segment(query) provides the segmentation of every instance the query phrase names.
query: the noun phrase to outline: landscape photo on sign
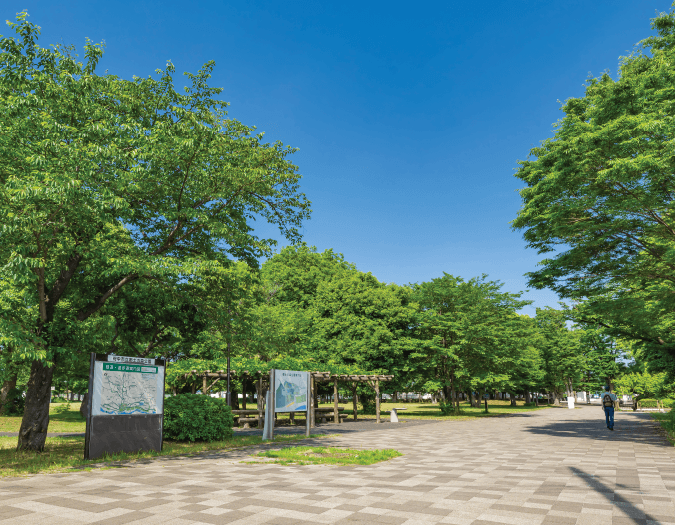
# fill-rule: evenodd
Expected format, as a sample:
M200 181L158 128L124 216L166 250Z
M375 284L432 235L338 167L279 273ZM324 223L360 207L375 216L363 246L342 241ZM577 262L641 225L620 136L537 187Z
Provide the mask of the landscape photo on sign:
M97 361L95 365L94 374L92 404L92 416L105 415L156 414L163 414L163 395L164 367L133 364L114 363Z
M307 398L308 372L281 370L275 370L275 383L274 387L275 393L275 411L303 411L307 410Z

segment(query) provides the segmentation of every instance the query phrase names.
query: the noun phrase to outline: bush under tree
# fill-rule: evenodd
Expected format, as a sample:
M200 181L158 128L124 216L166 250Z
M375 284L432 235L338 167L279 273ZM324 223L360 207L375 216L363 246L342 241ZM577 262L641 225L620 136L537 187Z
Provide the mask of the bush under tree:
M233 419L231 409L226 403L226 399L214 398L207 395L189 394L182 394L167 398L164 405L164 439L193 442L198 441L205 441L209 442L231 438L233 434Z

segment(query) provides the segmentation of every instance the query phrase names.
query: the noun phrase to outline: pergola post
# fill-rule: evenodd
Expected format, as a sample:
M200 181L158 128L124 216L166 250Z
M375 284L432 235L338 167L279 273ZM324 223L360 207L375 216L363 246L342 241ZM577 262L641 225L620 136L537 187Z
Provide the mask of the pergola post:
M334 376L334 421L337 425L338 424L340 423L338 407L338 378Z
M352 387L353 409L353 418L356 422L357 418L357 405L358 401L357 396L357 384L358 383L354 382Z
M379 383L379 379L375 380L376 403L376 423L380 424L380 394Z
M247 396L246 387L246 376L242 377L242 409L246 411L246 404L247 406L246 399L246 394Z
M264 402L263 395L263 379L261 374L258 381L257 396L258 419L258 423L259 429L263 424L263 406Z

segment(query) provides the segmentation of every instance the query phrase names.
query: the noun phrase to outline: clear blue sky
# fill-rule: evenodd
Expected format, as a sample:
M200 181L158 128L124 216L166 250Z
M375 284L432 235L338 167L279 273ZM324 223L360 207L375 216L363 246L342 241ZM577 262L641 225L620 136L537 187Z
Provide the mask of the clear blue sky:
M42 27L41 45L59 42L81 46L85 37L108 44L101 68L122 77L147 76L171 59L178 71L195 71L208 59L217 61L211 85L225 87L221 98L231 103L230 115L265 132L267 137L301 149L293 158L303 175L302 189L313 203L313 217L304 227L305 241L321 250L332 247L364 271L370 271L382 281L403 284L427 280L446 272L468 278L485 272L512 292L527 288L523 274L535 267L538 257L509 226L520 205L514 168L540 140L551 136L552 123L561 117L558 101L583 94L583 84L589 73L595 76L608 69L615 75L619 58L650 33L649 19L670 8L670 0L608 0L453 2L412 2L148 1L68 1L3 0L2 17L13 20L16 12L27 9L33 22ZM557 297L550 291L532 291L526 295L538 306L556 305ZM272 229L261 227L261 235L275 234Z

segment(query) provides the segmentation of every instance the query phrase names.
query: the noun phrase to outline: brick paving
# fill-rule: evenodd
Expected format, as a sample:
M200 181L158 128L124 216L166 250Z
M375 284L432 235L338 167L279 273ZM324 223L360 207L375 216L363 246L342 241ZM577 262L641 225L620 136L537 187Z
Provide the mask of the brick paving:
M615 432L607 430L599 407L585 407L575 410L551 409L492 419L421 424L384 425L376 430L368 428L322 439L316 443L368 448L396 448L405 455L388 462L356 467L253 465L241 463L252 449L188 458L163 459L107 470L0 480L0 524L160 524L164 525L213 524L382 524L533 525L584 525L675 524L675 448L668 444L648 414L617 413Z

